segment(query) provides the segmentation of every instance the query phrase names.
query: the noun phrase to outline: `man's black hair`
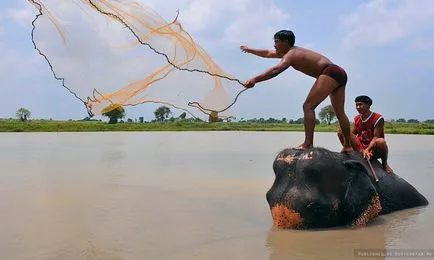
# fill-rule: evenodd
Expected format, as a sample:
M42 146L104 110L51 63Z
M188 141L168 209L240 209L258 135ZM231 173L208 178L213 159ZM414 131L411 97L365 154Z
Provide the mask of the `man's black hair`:
M355 98L355 102L362 102L367 104L372 105L373 102L371 98L365 95L360 95L362 96L358 96Z
M274 39L277 39L281 41L287 41L291 47L294 46L295 42L295 36L293 32L289 30L281 30L277 32L276 32L274 36Z

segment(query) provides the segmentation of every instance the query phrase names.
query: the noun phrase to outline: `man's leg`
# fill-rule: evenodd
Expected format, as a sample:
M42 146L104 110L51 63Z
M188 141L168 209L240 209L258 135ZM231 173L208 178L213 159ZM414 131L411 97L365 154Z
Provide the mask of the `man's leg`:
M344 137L341 129L339 127L337 134L338 138L342 145L344 144Z
M357 151L363 152L364 149L356 135L355 135L352 133L350 133L351 139L351 145L354 150ZM340 141L343 146L345 142L345 139L342 131L339 127L338 133L337 134Z
M381 158L383 169L388 173L393 173L393 171L391 167L389 166L387 161L388 159L388 147L384 138L377 138L374 149L373 153L374 157L379 158Z
M313 147L313 140L315 124L315 108L328 96L332 93L335 88L337 88L338 84L335 80L325 75L320 75L314 84L309 93L303 105L304 117L305 139L304 143L297 148L301 149L305 149Z
M345 86L342 86L337 88L330 94L331 103L333 107L343 134L344 139L342 152L350 152L354 151L354 150L351 144L351 136L350 125L349 120L345 113L344 109L345 99Z

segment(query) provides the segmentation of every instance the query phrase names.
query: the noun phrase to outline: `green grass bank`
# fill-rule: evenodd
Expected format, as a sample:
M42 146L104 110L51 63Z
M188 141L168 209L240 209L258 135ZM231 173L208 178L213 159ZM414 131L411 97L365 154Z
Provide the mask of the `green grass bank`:
M12 119L0 119L0 132L89 132L112 131L304 131L303 124L273 123L228 122L222 122L212 123L196 121L182 120L164 122L158 123L154 122L136 123L127 123L109 124L105 122L97 121L67 121L45 120L31 120L24 122ZM413 134L434 135L434 124L424 123L394 123L386 122L385 127L386 134ZM330 125L320 124L316 126L315 131L320 132L336 132L339 126L335 123Z

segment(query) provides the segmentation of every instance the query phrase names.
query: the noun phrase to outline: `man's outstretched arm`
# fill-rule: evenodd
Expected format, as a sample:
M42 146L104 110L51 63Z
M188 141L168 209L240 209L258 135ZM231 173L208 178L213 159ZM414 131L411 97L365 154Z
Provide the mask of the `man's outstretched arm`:
M278 75L285 70L290 66L291 66L291 62L290 55L286 55L281 61L279 64L252 78L247 81L246 82L244 86L246 87L244 88L250 88L252 87L258 82L264 81L273 78Z
M267 58L281 58L282 56L277 54L276 51L263 49L252 49L247 46L243 46L245 45L239 47L244 52L256 55L257 56Z

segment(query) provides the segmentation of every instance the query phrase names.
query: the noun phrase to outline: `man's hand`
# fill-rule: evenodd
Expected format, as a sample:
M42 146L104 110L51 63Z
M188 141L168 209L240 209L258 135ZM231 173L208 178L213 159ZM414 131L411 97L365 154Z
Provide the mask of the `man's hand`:
M248 53L250 48L248 46L242 45L241 47L240 45L240 49L243 53L244 52Z
M370 158L371 158L373 154L371 153L373 152L367 149L366 148L363 152L363 157L368 160L370 160Z
M255 86L256 82L253 78L248 80L247 80L244 85L245 88L251 88Z

